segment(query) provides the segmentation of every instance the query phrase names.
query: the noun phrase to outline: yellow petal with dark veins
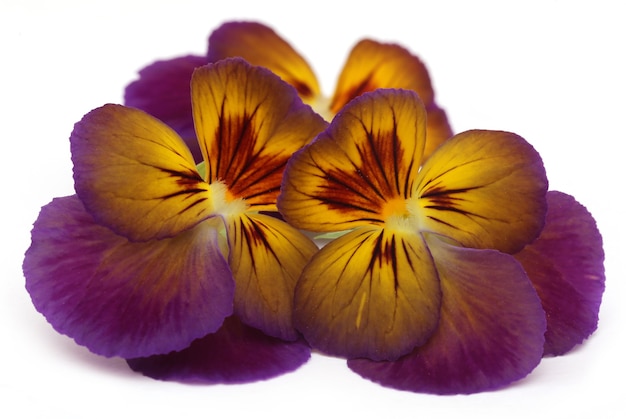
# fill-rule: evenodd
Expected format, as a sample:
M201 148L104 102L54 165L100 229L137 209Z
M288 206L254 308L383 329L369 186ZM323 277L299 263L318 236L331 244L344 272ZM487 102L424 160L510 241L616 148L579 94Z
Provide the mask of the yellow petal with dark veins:
M194 160L189 150L182 140L172 129L153 117L139 110L118 105L106 105L92 111L76 124L71 136L71 145L76 191L86 208L97 221L132 241L141 241L171 237L214 215L213 198L209 186L196 171Z
M293 326L292 318L294 289L298 278L306 264L318 249L316 245L302 233L276 218L260 214L248 214L227 219L227 232L230 250L229 260L236 284L235 291L235 312L244 323L260 329L267 334L287 340L295 340L298 335Z
M380 88L401 88L416 91L425 104L429 104L433 101L434 95L429 74L424 64L407 50L399 45L384 43L365 39L358 42L351 51L339 77L334 95L331 104L331 110L336 113L352 99L364 93Z
M541 158L531 145L518 135L506 132L473 130L457 135L442 145L423 166L417 182L416 203L420 217L420 230L434 232L447 237L466 247L489 248L511 253L518 251L537 237L545 223L547 180Z
M288 43L272 29L262 24L254 22L228 22L217 29L210 35L208 58L211 63L230 57L241 57L252 65L266 67L285 81L294 86L305 103L311 103L320 93L318 82L310 66L300 54Z
M441 316L438 327L427 343L395 362L373 362L365 359L349 360L348 366L362 376L385 386L414 392L442 394L467 394L500 389L528 375L541 360L546 324L546 315L542 308L537 294L521 266L509 255L489 249L473 249L450 246L433 237L427 237L428 246L436 262L442 290Z
M388 203L408 198L416 187L415 182L424 147L425 111L415 92L386 89L366 94L347 105L331 124L313 143L294 155L287 169L279 202L280 211L289 222L298 228L314 231L333 231L350 229L360 225L384 224Z
M294 315L297 327L312 346L330 354L353 358L365 357L374 360L393 360L407 353L428 339L438 324L441 295L438 278L432 258L421 236L417 234L370 227L361 227L333 241L319 251L305 269L297 285Z
M191 82L194 120L198 138L206 164L206 176L209 183L219 181L225 185L231 198L243 198L253 211L274 210L284 168L288 159L294 152L313 139L326 125L323 119L302 103L294 89L265 68L251 66L239 57L222 61L199 68L194 73Z
M427 142L424 158L428 157L435 148L444 141L452 136L452 131L445 112L437 106L434 99L435 95L427 68L420 59L399 45L379 42L366 39L357 43L351 51L339 77L335 92L330 103L330 110L332 114L336 113L352 99L364 93L380 88L394 88L412 90L418 93L425 106L428 115Z

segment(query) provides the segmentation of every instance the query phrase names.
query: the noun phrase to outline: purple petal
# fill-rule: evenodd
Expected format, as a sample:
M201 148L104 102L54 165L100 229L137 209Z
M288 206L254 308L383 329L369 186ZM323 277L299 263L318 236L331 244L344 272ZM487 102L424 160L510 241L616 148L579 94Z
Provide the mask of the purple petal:
M540 297L547 315L547 323L546 341L544 351L546 355L560 355L566 353L593 333L597 327L599 310L605 286L602 239L592 215L572 197L560 192L552 191L548 193L548 209L545 227L538 239L514 257L520 261L527 272Z
M417 392L444 394L471 393L495 389L525 377L541 360L546 322L538 296L520 265L509 255L490 250L468 249L433 243L429 238L429 244L440 274L443 294L442 312L439 328L427 344L414 350L411 354L392 362L376 362L364 359L348 360L348 366L358 374L389 387Z
M203 160L196 137L192 115L190 85L191 76L195 68L199 67L208 63L207 57L189 55L168 60L158 61L139 71L140 78L127 86L125 92L125 104L142 110L161 120L175 130L184 140L192 152L197 163Z
M135 357L164 353L185 348L194 340L219 329L225 317L232 313L234 283L226 261L218 249L216 230L204 223L171 239L134 243L95 223L76 196L54 199L42 209L32 231L32 244L26 253L23 266L27 289L37 310L41 312L56 330L71 337L97 354L108 356Z
M310 347L301 340L294 342L287 342L266 335L258 330L245 325L234 316L227 319L221 329L196 341L188 348L182 351L169 354L126 360L133 370L155 379L188 382L213 383L242 383L268 379L295 370L310 359Z

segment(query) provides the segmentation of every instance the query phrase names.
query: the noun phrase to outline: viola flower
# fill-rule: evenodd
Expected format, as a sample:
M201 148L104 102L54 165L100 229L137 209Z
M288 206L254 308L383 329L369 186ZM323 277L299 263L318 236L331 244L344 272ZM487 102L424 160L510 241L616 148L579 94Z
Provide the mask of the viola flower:
M416 91L425 105L427 113L426 144L422 159L427 159L440 143L453 135L444 111L435 103L434 92L426 67L419 59L400 46L363 39L354 46L340 75L334 95L330 101L322 97L316 77L307 62L284 40L271 29L261 24L252 22L229 22L214 31L209 40L209 60L215 60L229 56L241 56L253 63L267 67L297 88L301 98L329 120L348 102L359 94L381 88L402 88ZM546 221L546 229L537 242L515 257L521 262L539 293L548 316L548 328L546 336L546 354L561 355L589 336L596 328L604 284L602 241L592 216L570 196L554 191L547 196L552 203ZM586 226L579 229L575 225Z
M594 220L590 213L572 197L561 192L549 191L547 195L548 207L545 226L539 237L520 252L513 255L522 265L539 296L546 314L547 326L543 351L544 355L562 355L590 336L597 326L599 309L604 289L604 275L602 241ZM383 385L404 390L443 393L469 392L480 387L468 382L476 377L471 374L464 378L465 368L456 373L462 380L454 386L445 382L446 378L436 379L436 369L442 364L428 365L422 357L425 350L420 348L412 353L393 362L370 362L362 359L348 360L348 366L357 373ZM485 364L490 361L487 357Z
M450 138L422 164L426 140L426 111L415 91L382 89L362 95L344 107L324 132L292 157L285 172L277 207L286 220L297 228L318 232L346 231L315 254L303 271L295 290L295 325L313 347L327 353L348 358L350 369L389 386L415 391L441 393L469 393L498 388L524 377L541 361L547 320L541 302L524 269L512 256L538 237L545 221L547 180L540 156L524 139L512 133L491 131L469 131Z
M401 46L367 39L361 40L353 47L341 72L333 95L330 99L323 96L317 79L310 65L294 48L271 28L257 22L227 22L210 34L208 56L189 55L168 60L158 61L140 71L140 78L126 87L125 99L126 104L143 110L167 122L185 139L189 139L195 156L200 159L199 149L195 151L187 85L194 68L208 62L213 62L229 57L242 57L252 64L266 67L296 88L302 100L330 121L336 113L352 99L363 93L380 88L402 88L416 91L426 106L427 114L427 140L424 154L425 158L442 142L453 135L445 112L435 103L435 95L427 68L420 59Z
M260 213L276 210L276 200L286 162L293 152L311 140L327 124L300 100L295 90L266 69L249 65L241 59L231 59L197 68L191 80L192 104L196 133L205 161L197 167L183 140L167 125L142 111L118 105L107 105L89 112L75 127L70 137L76 196L55 199L42 210L32 232L32 243L24 258L25 283L34 304L56 330L71 337L96 354L127 358L132 368L157 378L200 381L237 382L265 378L296 368L310 357L310 348L300 340L292 322L292 300L296 279L318 247L306 236L280 220Z

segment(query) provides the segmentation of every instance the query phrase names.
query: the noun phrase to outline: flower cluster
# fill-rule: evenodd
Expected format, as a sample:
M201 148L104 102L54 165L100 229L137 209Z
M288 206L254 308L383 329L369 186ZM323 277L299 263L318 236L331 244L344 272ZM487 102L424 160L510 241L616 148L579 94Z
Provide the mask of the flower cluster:
M362 39L350 52L331 99L324 98L310 65L284 40L269 27L253 22L228 22L211 34L207 56L186 56L154 63L140 72L140 78L126 87L125 106L109 104L88 113L76 124L70 138L76 195L54 199L40 211L23 265L27 288L34 304L54 328L99 355L124 358L132 369L156 379L211 383L238 383L266 379L294 370L310 359L312 349L346 359L351 371L385 386L417 392L444 394L473 393L501 388L528 375L545 356L565 354L596 330L604 283L602 240L591 215L570 195L548 189L548 180L539 154L526 140L511 132L474 130L454 135L445 112L437 103L426 67L417 57L398 45Z

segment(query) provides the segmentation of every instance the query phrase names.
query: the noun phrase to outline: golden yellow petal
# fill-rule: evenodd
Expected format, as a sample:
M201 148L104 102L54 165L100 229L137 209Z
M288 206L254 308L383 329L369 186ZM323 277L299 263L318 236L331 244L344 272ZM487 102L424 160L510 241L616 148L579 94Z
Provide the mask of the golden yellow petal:
M423 157L423 161L427 160L436 149L445 141L454 135L446 114L444 110L435 105L431 105L427 110L426 144Z
M361 227L335 240L320 250L305 269L297 285L294 316L298 328L313 347L332 354L352 358L365 357L375 360L396 359L427 340L437 325L441 298L438 277L430 254L420 235L400 232L391 232L373 227Z
M311 68L304 58L288 43L272 29L262 24L254 22L230 22L223 25L213 32L209 39L209 48L208 57L210 62L215 62L230 57L241 57L252 65L266 67L285 81L294 86L305 103L311 103L320 93L318 82Z
M320 134L315 141L293 157L287 169L279 202L280 211L290 223L298 228L314 231L333 231L350 229L360 225L384 223L386 207L389 201L408 198L415 187L415 182L424 146L425 114L422 103L414 92L398 90L379 90L364 95L350 103L333 121L327 130Z
M239 217L230 217L227 221L227 232L230 249L229 260L236 284L235 291L235 313L247 324L260 329L267 334L288 340L295 340L298 335L294 328L292 319L294 291L297 280L306 264L318 249L316 245L303 234L282 221L270 216L250 213Z
M336 113L352 99L364 93L380 88L400 88L416 91L425 105L429 105L433 100L434 94L427 69L420 59L401 46L394 44L382 43L366 39L357 43L351 51L339 77L335 92L331 101L331 111Z
M209 183L218 181L224 183L232 198L241 198L256 211L276 209L275 202L279 191L283 170L291 154L313 139L326 125L322 118L301 102L294 89L265 68L251 66L239 57L201 67L195 71L191 81L194 119L198 138L206 164L206 176Z
M213 215L213 199L209 186L196 171L194 160L187 146L175 132L163 123L142 111L117 105L106 105L89 113L76 125L71 137L72 153L76 191L86 207L96 220L133 241L140 241L173 236L184 230Z
M434 92L428 70L422 61L403 47L395 44L383 43L366 39L357 43L351 51L339 77L335 92L330 103L331 114L335 114L352 99L364 93L380 88L395 88L412 90L418 93L425 106L428 115L427 142L424 158L428 157L439 144L452 136L452 131L445 112L434 103Z
M415 203L419 208L421 230L434 232L447 237L466 247L489 248L514 253L538 236L543 226L545 217L547 181L545 171L540 157L530 144L517 135L507 132L474 130L462 133L443 143L423 166L417 184Z

